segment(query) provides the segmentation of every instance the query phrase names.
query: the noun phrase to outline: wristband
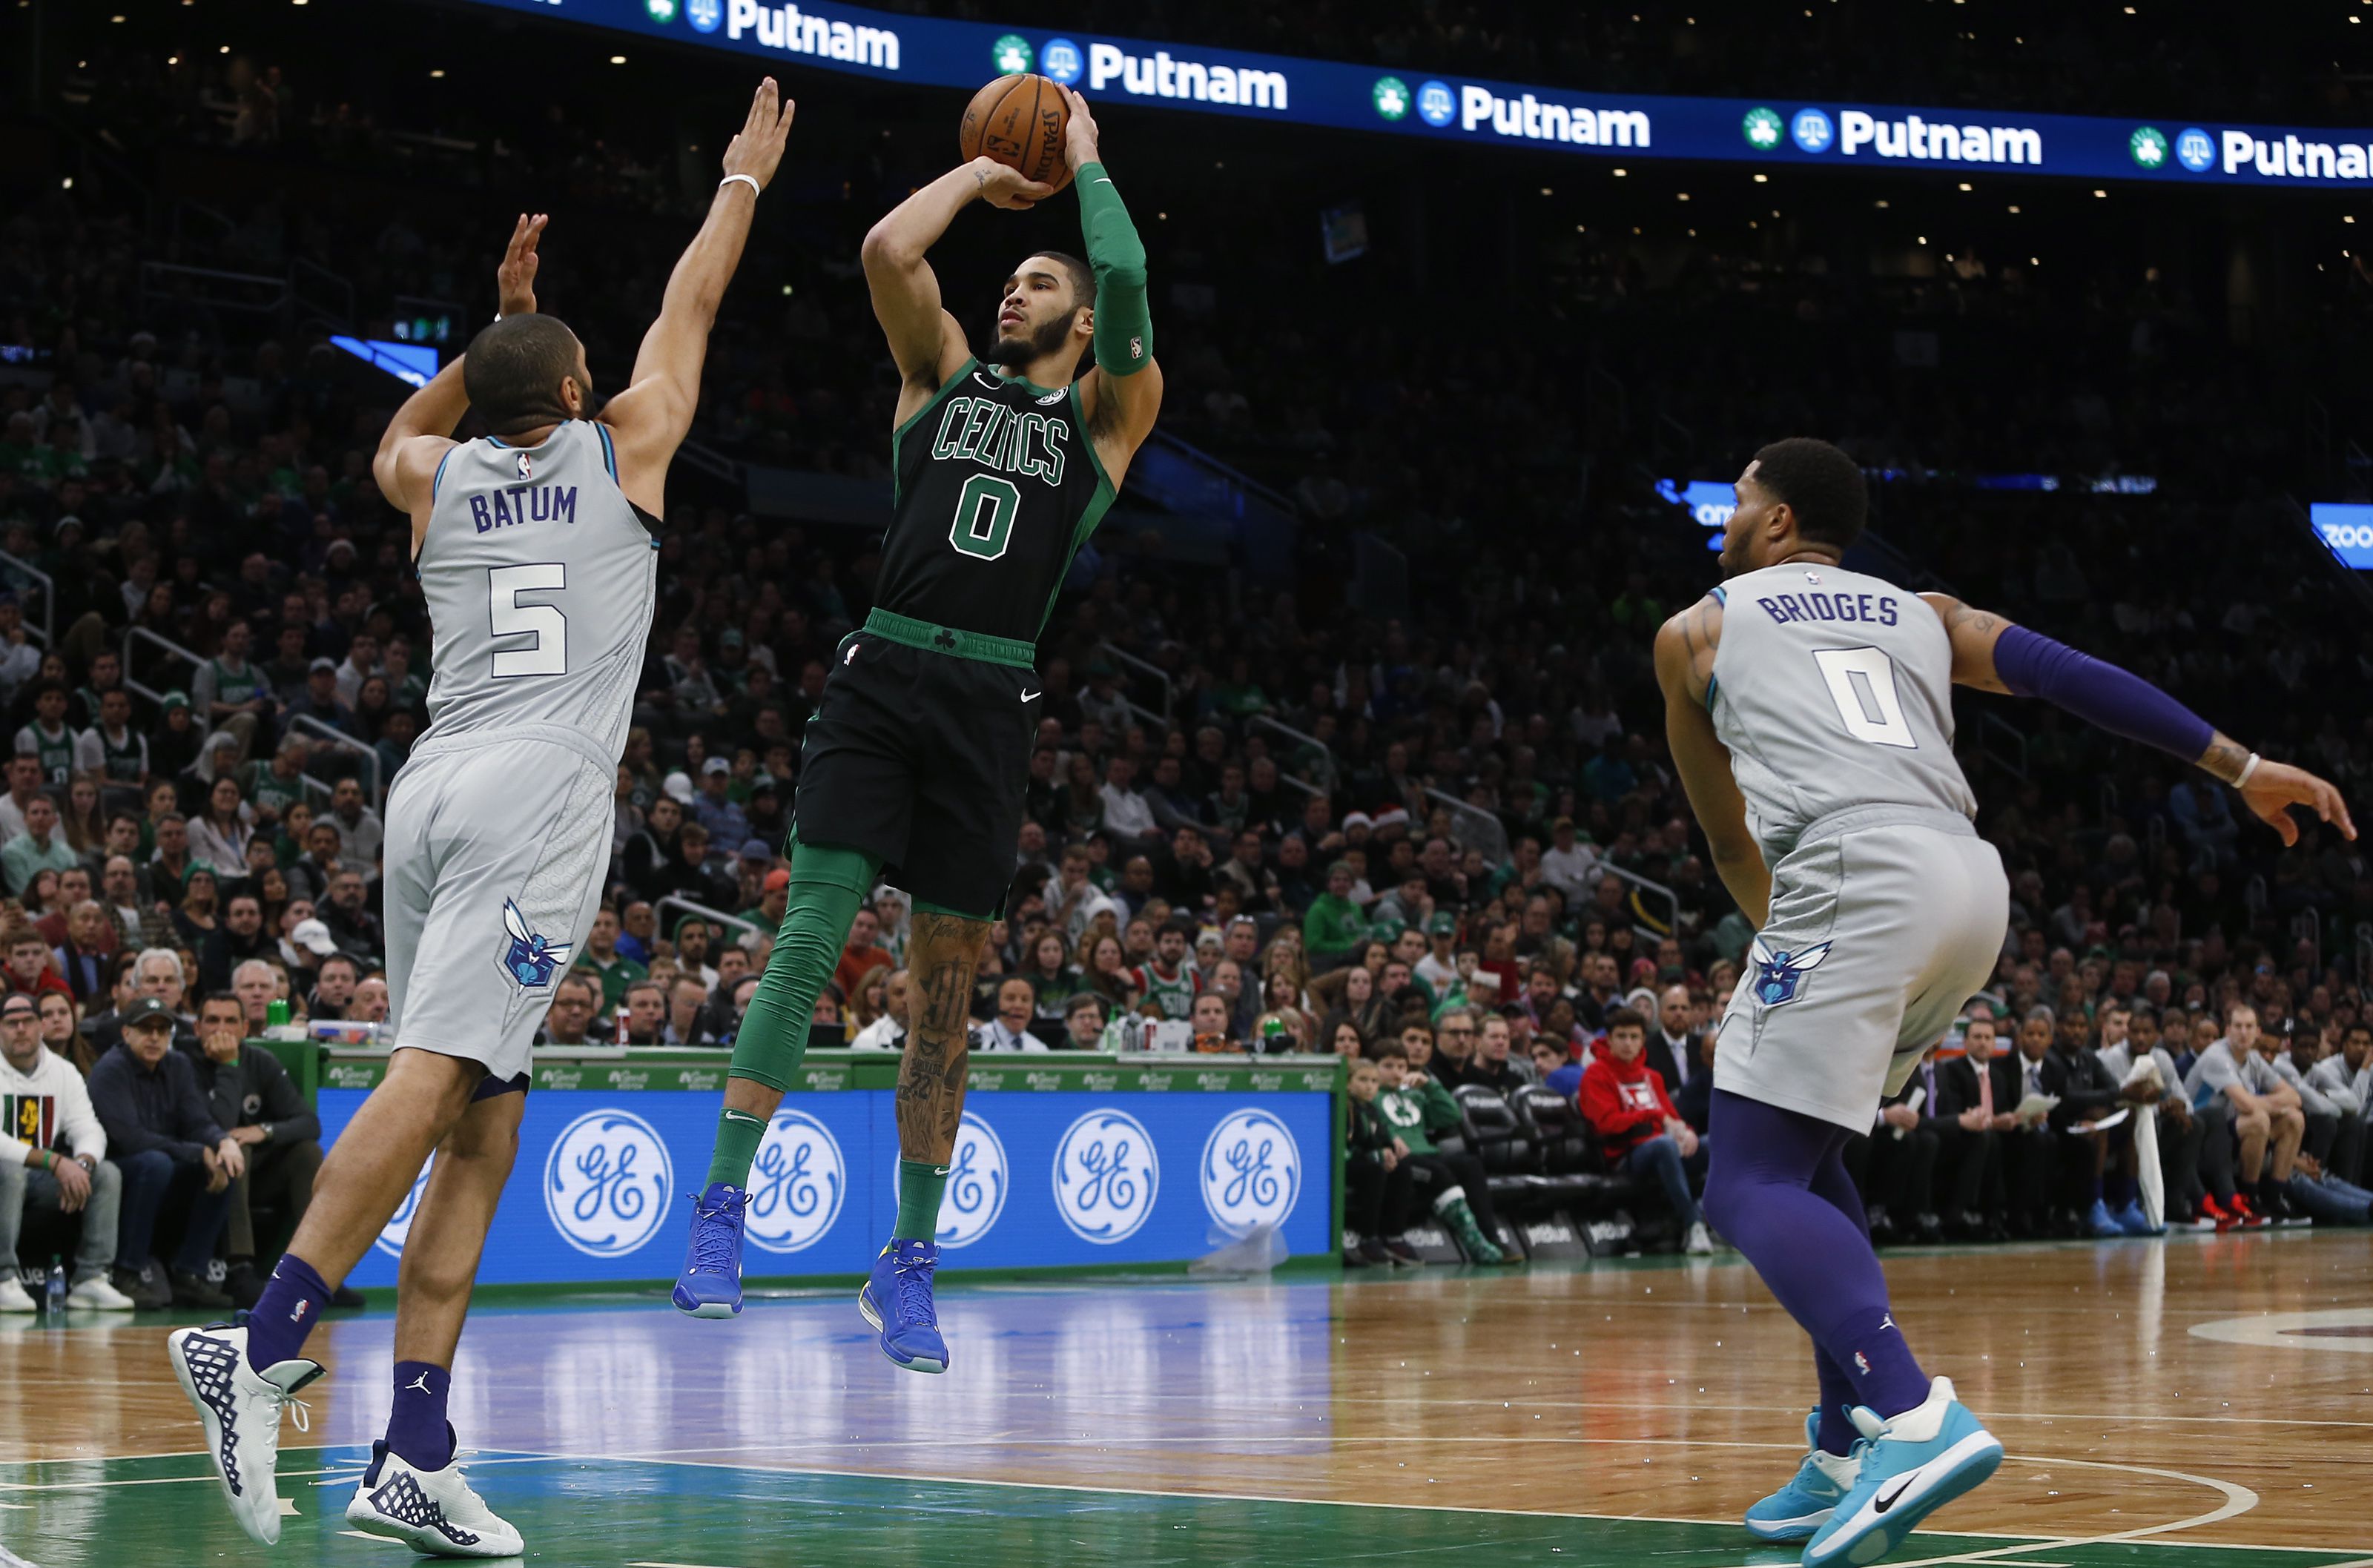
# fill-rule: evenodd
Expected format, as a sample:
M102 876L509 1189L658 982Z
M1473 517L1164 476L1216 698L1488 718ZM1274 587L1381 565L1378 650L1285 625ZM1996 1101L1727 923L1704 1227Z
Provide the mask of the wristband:
M2253 751L2235 780L2233 786L2237 789L2244 788L2262 760L2261 754Z
M754 198L762 192L762 188L754 177L742 173L727 174L719 182L718 189L721 191L725 186L738 181L748 184L754 193Z

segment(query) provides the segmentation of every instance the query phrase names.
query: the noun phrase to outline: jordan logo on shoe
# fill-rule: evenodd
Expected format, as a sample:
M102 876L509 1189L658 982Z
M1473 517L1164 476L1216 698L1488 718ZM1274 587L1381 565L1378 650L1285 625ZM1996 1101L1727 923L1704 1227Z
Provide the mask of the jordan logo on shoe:
M1895 1328L1890 1312L1883 1314L1882 1321L1878 1328L1882 1330Z

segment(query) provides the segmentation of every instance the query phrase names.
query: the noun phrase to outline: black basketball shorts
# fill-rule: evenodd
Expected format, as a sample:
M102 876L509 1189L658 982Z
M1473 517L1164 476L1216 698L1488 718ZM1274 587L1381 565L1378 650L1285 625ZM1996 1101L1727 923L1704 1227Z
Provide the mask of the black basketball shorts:
M917 900L967 915L1001 918L1024 812L1029 756L1040 711L1041 680L1030 668L927 651L859 630L839 647L818 709L806 725L792 819L801 842L858 849L881 858L884 878Z

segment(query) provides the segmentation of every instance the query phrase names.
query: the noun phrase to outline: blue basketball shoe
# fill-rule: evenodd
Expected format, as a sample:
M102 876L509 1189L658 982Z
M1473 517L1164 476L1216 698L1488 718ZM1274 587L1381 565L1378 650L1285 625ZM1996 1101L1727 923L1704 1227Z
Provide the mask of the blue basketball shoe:
M1753 1534L1765 1540L1806 1539L1831 1517L1834 1507L1853 1483L1858 1464L1855 1455L1830 1455L1818 1446L1818 1409L1807 1415L1806 1425L1807 1452L1792 1481L1751 1506L1744 1516L1744 1525Z
M727 1183L711 1183L694 1199L695 1210L686 1262L672 1293L674 1307L695 1318L716 1318L738 1315L742 1306L742 1251L748 1191Z
M1949 1378L1934 1378L1928 1399L1916 1408L1883 1421L1867 1407L1856 1407L1850 1415L1866 1440L1855 1446L1860 1461L1854 1482L1806 1548L1801 1560L1806 1568L1826 1568L1831 1564L1866 1565L1891 1552L1933 1511L1990 1479L2004 1457L2003 1446L1958 1400Z
M859 1313L878 1333L884 1354L903 1369L935 1374L946 1371L950 1355L937 1324L932 1283L940 1251L935 1243L894 1239L883 1249L859 1297Z

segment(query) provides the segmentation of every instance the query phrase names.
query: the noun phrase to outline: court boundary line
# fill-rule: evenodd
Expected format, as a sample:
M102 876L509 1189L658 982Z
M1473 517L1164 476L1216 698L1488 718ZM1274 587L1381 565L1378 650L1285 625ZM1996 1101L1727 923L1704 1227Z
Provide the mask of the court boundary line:
M1474 1505L1203 1492L821 1467L759 1466L739 1461L676 1458L678 1454L732 1452L733 1445L624 1453L563 1453L494 1448L472 1468L537 1463L637 1463L734 1470L751 1474L841 1478L1184 1501L1375 1509L1592 1522L1734 1526L1734 1518L1482 1507ZM2235 1482L2149 1466L2060 1456L2006 1453L2005 1461L2059 1464L2152 1475L2203 1486L2226 1496L2219 1507L2188 1518L2099 1535L2042 1537L1979 1529L1913 1532L2005 1541L2000 1548L1904 1561L1891 1568L1931 1568L1934 1564L1994 1561L2018 1551L2048 1551L2086 1545L2147 1540L2156 1547L2326 1553L2353 1551L2357 1548L2157 1538L2221 1522L2255 1508L2262 1500L2257 1492ZM215 1480L210 1471L190 1476L101 1479L46 1483L0 1482L0 1492L94 1491L120 1486L194 1483ZM351 1466L333 1465L311 1470L280 1472L278 1480L340 1474ZM98 1460L208 1458L203 1450L143 1456L115 1456ZM359 1445L323 1443L282 1450L319 1454ZM1571 1439L1579 1443L1617 1443L1630 1439ZM24 1462L92 1464L90 1459ZM1723 1446L1788 1446L1732 1442ZM2359 1560L2350 1560L2334 1568L2361 1568Z

